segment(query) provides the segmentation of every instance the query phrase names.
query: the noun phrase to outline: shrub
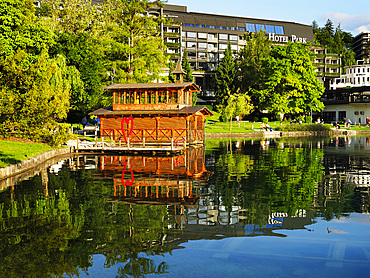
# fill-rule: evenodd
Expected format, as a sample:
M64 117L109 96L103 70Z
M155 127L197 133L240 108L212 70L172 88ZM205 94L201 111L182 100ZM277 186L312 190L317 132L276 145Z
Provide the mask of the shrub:
M264 117L261 119L263 123L268 123L268 118L266 117Z
M305 123L311 123L312 121L312 117L310 116L306 116L305 119Z
M258 117L254 117L253 120L254 122L258 122L259 118L258 120Z
M330 126L319 124L290 124L286 125L281 126L283 127L278 127L277 130L289 132L300 131L331 131Z

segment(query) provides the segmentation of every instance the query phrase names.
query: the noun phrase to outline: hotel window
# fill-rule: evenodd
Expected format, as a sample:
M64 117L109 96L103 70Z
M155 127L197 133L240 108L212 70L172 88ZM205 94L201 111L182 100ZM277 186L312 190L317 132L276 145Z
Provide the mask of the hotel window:
M207 43L198 43L198 48L205 48L203 49L207 48Z
M235 27L227 27L227 30L235 30Z
M266 32L269 33L275 33L275 30L273 25L266 25Z
M255 24L251 23L246 23L246 30L249 32L256 32Z
M201 24L196 24L196 27L205 28L205 25Z
M226 30L226 27L221 26L217 26L217 29Z
M190 57L196 57L196 52L188 52L188 57L192 58Z
M230 35L230 40L233 41L237 41L238 40L238 36L234 35Z
M215 26L211 25L206 25L207 28L215 29Z
M228 35L226 34L219 34L219 39L222 40L228 40Z
M198 38L205 39L207 39L207 33L198 33Z
M182 47L186 47L186 43L183 41L182 40L181 45Z
M183 24L187 27L194 27L194 24L187 23Z
M195 48L196 47L196 43L194 42L187 42L187 48Z
M261 30L264 31L265 31L265 25L261 24L256 24L256 30L257 32Z
M226 49L228 45L226 44L219 44L219 49L221 50L225 50Z
M194 32L187 32L187 37L190 38L196 38L196 33Z
M198 55L199 58L206 58L207 57L206 53L199 52Z
M181 33L182 37L185 37L186 36L186 32L182 31Z
M208 44L208 48L211 49L209 50L216 49L216 44Z
M245 27L238 27L238 29L237 27L238 31L242 31L245 32L246 31Z
M215 39L216 37L216 35L212 33L208 33L208 39Z
M236 45L231 45L231 50L237 51L238 50L238 46Z
M283 26L275 26L275 33L277 34L284 35L284 30Z

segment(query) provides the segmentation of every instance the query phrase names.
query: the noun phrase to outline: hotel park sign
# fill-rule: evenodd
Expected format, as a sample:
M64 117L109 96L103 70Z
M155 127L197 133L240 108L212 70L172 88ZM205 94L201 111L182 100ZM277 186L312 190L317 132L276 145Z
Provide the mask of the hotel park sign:
M290 37L282 35L277 35L273 33L268 33L268 36L269 40L274 42L281 43L286 43L290 41L294 43L307 43L307 38L298 37L295 35L293 35Z

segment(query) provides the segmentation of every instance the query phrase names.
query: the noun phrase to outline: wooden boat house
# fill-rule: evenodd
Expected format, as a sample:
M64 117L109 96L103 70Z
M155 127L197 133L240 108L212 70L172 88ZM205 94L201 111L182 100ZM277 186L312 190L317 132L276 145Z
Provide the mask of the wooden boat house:
M139 143L144 142L148 144L175 142L177 144L183 144L180 142L186 142L186 144L195 144L204 142L204 131L205 119L213 114L205 107L192 106L192 94L199 91L199 87L194 82L183 82L183 72L179 62L173 74L176 76L176 83L151 83L129 84L113 84L103 89L111 92L113 96L113 107L103 108L96 110L88 115L97 115L100 119L100 135L105 138L110 138L116 141L120 140L132 143Z

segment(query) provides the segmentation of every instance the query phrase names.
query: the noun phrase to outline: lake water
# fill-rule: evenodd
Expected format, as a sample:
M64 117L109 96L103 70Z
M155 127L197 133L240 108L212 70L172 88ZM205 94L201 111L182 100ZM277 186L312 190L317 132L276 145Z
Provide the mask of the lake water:
M339 138L248 140L207 141L205 148L190 149L186 154L172 157L110 156L80 155L63 160L33 177L0 191L0 277L301 277L370 277L370 137L343 137Z

